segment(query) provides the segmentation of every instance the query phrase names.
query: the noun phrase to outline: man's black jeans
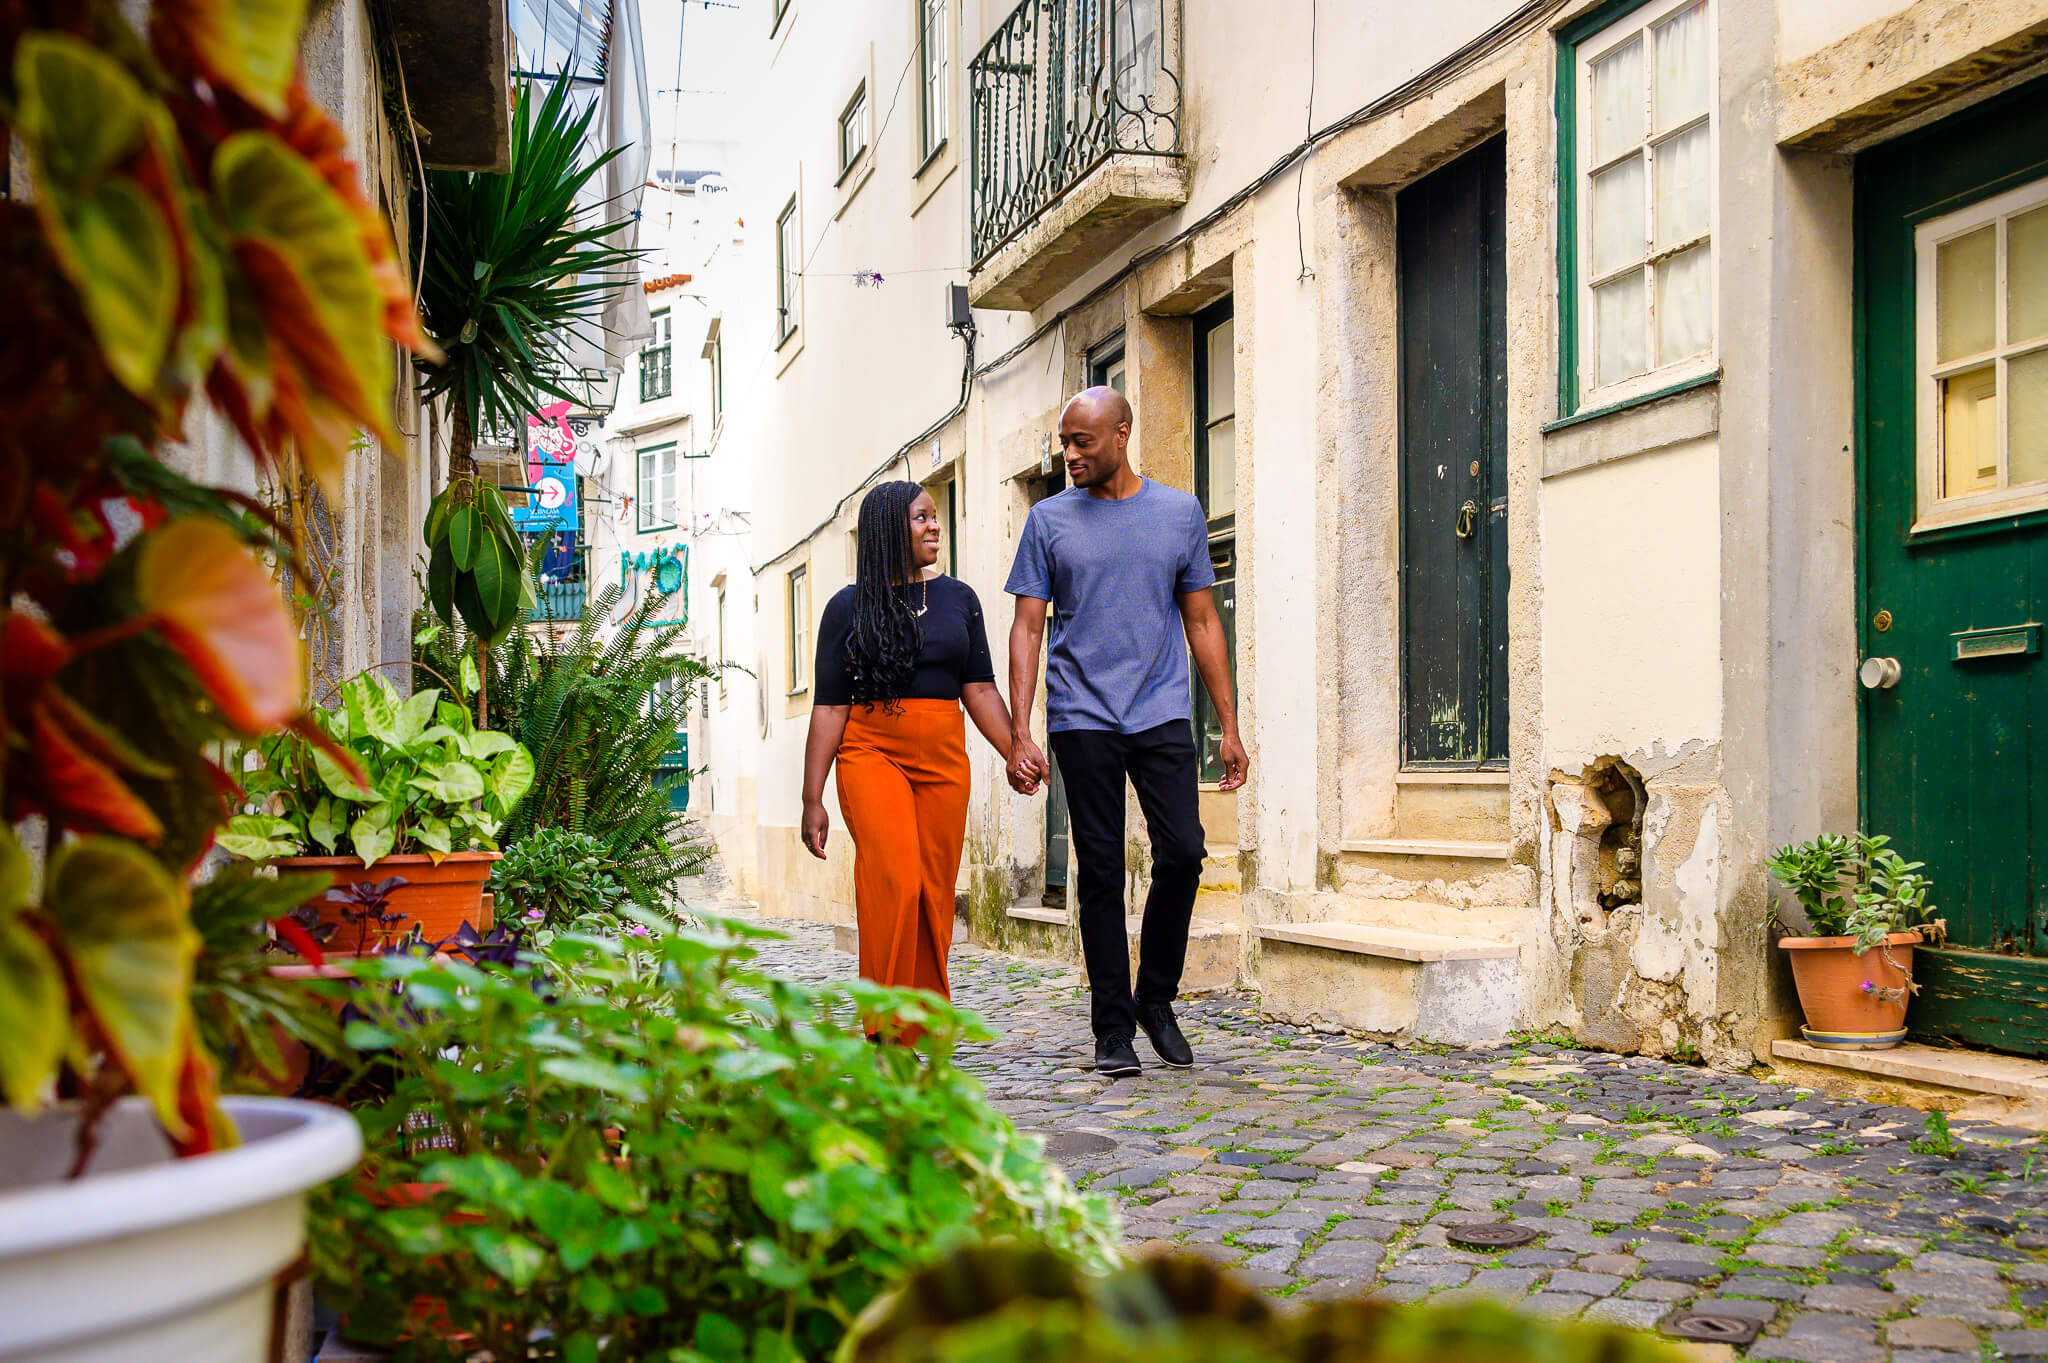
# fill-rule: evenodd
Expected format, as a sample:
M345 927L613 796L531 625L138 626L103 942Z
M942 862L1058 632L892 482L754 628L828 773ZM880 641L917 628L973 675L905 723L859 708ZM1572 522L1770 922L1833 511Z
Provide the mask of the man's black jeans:
M1136 1007L1172 1003L1178 991L1186 954L1188 933L1206 849L1197 806L1197 755L1190 721L1179 720L1134 734L1092 730L1060 731L1050 738L1066 791L1078 891L1078 924L1091 988L1093 1033L1099 1038L1136 1031ZM1126 778L1135 790L1146 822L1152 849L1151 885L1144 909L1135 1003L1132 994L1124 907Z

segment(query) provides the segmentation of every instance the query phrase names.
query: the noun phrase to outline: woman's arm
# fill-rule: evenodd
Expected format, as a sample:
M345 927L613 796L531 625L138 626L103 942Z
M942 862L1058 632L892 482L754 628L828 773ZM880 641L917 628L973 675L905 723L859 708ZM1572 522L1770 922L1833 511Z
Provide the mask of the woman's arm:
M817 858L825 859L829 817L823 803L824 783L836 757L850 713L850 706L817 705L812 708L806 745L803 786L802 840L807 849Z
M971 682L963 687L962 703L967 713L990 746L1008 763L1011 755L1013 734L1010 712L994 682Z

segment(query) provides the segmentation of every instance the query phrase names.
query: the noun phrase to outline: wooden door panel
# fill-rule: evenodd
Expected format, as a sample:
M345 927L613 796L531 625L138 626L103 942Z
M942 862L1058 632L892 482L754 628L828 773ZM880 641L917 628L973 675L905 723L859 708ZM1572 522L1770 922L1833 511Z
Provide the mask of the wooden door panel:
M1478 766L1506 756L1505 295L1505 143L1498 138L1403 190L1396 201L1399 332L1404 761L1411 766Z
M2048 509L1917 533L1919 377L1916 231L2044 174L2040 148L2048 143L2048 82L2037 82L1860 156L1857 167L1860 636L1864 655L1897 657L1901 671L1897 687L1862 693L1862 788L1865 827L1888 836L1903 855L1926 863L1935 902L1950 928L1950 950L1930 953L1908 1021L1913 1029L2011 1049L2048 1052L2048 959L2048 786L2048 662L2036 654L1958 661L1957 633L2048 621Z

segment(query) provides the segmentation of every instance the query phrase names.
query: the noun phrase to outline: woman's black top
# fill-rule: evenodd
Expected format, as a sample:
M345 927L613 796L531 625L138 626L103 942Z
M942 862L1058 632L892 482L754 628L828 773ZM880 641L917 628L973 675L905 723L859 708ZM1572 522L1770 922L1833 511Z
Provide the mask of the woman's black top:
M981 606L974 589L953 578L942 576L899 588L914 607L922 602L927 609L921 620L923 643L911 681L894 699L959 700L966 684L995 682ZM852 626L855 588L850 585L836 593L826 605L819 628L814 704L830 706L853 704L848 648Z

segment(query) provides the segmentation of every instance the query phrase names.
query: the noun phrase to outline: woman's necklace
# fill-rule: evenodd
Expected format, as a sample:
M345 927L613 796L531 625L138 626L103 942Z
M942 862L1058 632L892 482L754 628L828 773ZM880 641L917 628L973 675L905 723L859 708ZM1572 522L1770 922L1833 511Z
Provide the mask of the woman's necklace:
M923 617L928 610L929 578L920 578L921 591L920 602L914 613L916 617Z

